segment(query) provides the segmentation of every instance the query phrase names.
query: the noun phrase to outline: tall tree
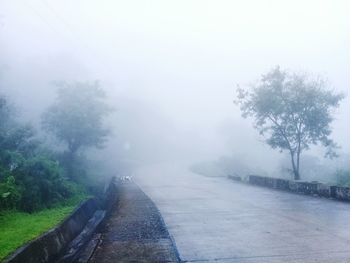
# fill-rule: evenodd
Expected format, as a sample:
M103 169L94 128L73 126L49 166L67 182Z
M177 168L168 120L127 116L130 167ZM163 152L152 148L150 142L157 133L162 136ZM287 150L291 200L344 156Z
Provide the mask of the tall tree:
M281 151L287 150L290 155L294 180L300 180L300 156L304 151L309 149L311 145L321 144L327 148L326 156L331 157L336 156L335 150L336 145L330 137L332 130L330 125L333 120L333 112L339 105L344 96L343 94L337 93L328 88L327 83L321 79L312 79L308 74L300 74L283 71L278 66L265 75L263 75L260 82L249 90L238 88L238 96L236 102L240 107L244 118L249 116L254 118L254 125L261 135L266 136L266 142L273 148L277 148Z
M71 186L62 175L58 163L51 152L43 146L33 128L30 124L23 124L16 118L17 112L16 107L10 103L5 96L0 95L0 210L17 208L29 212L49 206L71 196L73 193Z
M104 118L112 111L105 101L106 97L105 92L99 86L98 82L90 83L75 82L77 83L60 83L56 100L53 105L49 107L42 117L42 124L44 129L55 136L58 140L65 144L72 157L83 148L91 147L102 148L107 138L110 133L109 129L105 127Z

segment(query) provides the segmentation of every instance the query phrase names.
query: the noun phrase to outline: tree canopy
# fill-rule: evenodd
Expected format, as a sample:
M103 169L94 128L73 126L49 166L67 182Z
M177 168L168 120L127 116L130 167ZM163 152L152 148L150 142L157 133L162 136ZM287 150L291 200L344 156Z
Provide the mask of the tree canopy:
M14 118L15 107L11 105L5 96L0 95L0 211L6 209L18 209L29 212L48 207L57 203L73 195L72 188L73 184L68 182L62 175L61 170L58 163L52 154L47 150L43 148L43 144L36 138L36 133L33 127L28 124L23 124Z
M93 147L102 148L110 132L110 130L104 126L104 118L111 112L111 108L105 103L105 93L99 86L98 82L91 83L87 82L78 82L74 83L60 83L56 100L52 106L43 114L42 123L45 130L51 133L60 141L66 145L70 153L74 154L83 147Z
M335 150L336 145L330 137L332 130L330 125L334 119L333 112L338 106L344 95L333 91L328 87L327 82L320 78L311 78L309 74L294 73L283 71L277 67L261 77L261 81L250 89L246 89L238 88L238 94L236 102L240 107L242 114L245 118L249 116L254 118L254 125L261 135L265 136L267 143L273 148L277 148L282 151L287 150L290 154L294 179L300 179L300 156L302 152L309 149L311 145L321 144L327 148L326 155L330 157L336 156Z

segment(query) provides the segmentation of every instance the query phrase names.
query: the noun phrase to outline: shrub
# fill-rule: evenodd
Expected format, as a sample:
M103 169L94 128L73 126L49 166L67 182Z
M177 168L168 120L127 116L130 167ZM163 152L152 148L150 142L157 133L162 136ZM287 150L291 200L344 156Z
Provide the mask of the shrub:
M7 209L12 209L16 208L21 198L21 196L19 188L16 184L15 182L15 178L12 176L8 176L4 182L0 184L0 210Z
M343 186L350 187L350 170L338 170L335 175L336 179L336 183L341 186Z
M47 149L43 149L43 143L37 139L37 135L31 125L24 125L16 121L14 117L14 109L11 107L6 98L0 95L0 210L11 209L17 209L28 212L32 212L38 210L51 207L59 203L64 203L74 195L82 195L83 189L78 186L76 182L68 181L67 168L72 161L69 157L65 162L59 162L57 157ZM85 180L83 165L77 162L76 177Z
M51 207L53 205L73 195L73 190L66 181L66 179L62 177L58 163L44 156L38 156L25 161L23 166L19 167L16 173L17 180L22 190L22 197L19 205L20 209L28 212L32 212L39 209Z
M59 165L54 159L44 155L39 155L35 157L26 159L19 153L8 152L2 155L2 161L7 165L0 165L0 210L11 209L17 209L28 212L32 212L38 210L51 207L54 205L72 197L76 193L81 193L83 190L78 191L75 183L69 181L65 178Z

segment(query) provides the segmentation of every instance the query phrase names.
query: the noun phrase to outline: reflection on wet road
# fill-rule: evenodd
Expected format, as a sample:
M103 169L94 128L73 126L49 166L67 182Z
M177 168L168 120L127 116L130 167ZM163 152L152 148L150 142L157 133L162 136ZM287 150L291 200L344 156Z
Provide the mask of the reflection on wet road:
M160 210L169 229L170 234L174 237L182 260L186 262L323 262L350 262L350 204L319 198L294 194L241 184L222 177L211 178L196 174L176 165L163 164L145 167L138 170L135 175L135 180L141 187L153 200Z

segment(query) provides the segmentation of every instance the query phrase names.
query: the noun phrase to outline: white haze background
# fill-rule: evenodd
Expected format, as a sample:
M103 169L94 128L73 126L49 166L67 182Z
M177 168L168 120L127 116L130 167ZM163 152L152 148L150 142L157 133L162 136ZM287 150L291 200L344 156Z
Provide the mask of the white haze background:
M257 81L261 75L278 64L284 69L309 72L326 77L334 89L345 92L349 91L350 75L350 2L333 0L255 1L165 1L47 0L0 0L0 81L2 91L10 95L27 119L39 124L41 112L53 101L56 89L50 82L57 80L75 81L100 80L102 87L107 91L108 99L116 110L111 122L115 129L115 137L104 152L98 154L101 159L110 160L111 167L122 160L135 161L152 161L186 159L213 160L223 155L234 156L245 162L251 161L255 166L267 171L274 171L283 155L265 145L251 125L251 121L242 119L238 108L233 103L236 85L246 86ZM350 152L349 127L350 105L348 96L337 111L333 137L342 147L341 154ZM313 153L321 156L322 152L314 148Z

